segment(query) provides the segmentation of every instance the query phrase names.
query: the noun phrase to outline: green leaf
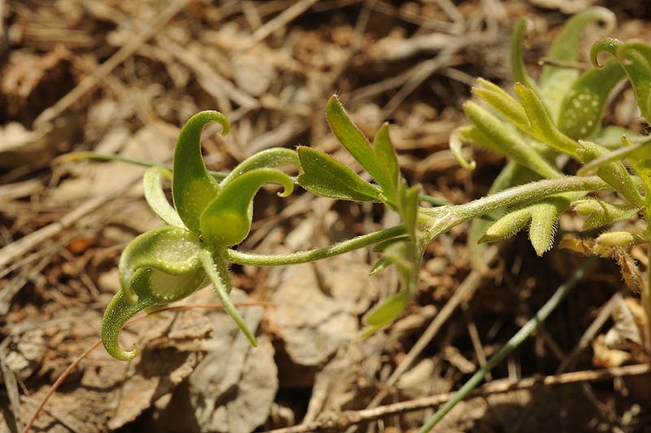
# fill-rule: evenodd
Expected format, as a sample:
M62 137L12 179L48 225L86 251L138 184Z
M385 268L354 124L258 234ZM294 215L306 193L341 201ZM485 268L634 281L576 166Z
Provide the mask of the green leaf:
M602 165L597 169L596 174L627 199L631 203L639 207L644 206L644 200L638 190L632 177L624 165L621 162L617 161ZM581 140L579 143L581 147L577 153L581 161L585 164L591 161L609 153L608 149L588 141Z
M376 156L376 160L379 166L383 168L380 176L375 179L381 188L388 201L395 204L397 197L396 197L398 186L400 182L400 170L396 154L388 133L388 123L384 123L378 131L374 139L374 147Z
M516 82L514 89L517 96L525 110L530 126L522 130L538 140L554 148L575 158L578 145L575 141L565 135L555 126L545 105L538 95L532 90Z
M412 241L416 242L416 229L418 210L420 188L416 186L408 187L405 181L399 185L398 192L398 206L397 210Z
M380 191L375 187L361 179L353 171L325 153L309 147L298 147L298 153L300 164L300 173L297 179L299 185L312 193L323 196L342 200L363 201L380 201Z
M335 95L329 99L326 110L326 117L330 127L335 135L341 143L347 150L376 181L384 177L384 172L385 168L380 166L378 163L376 155L368 140L352 121Z
M527 38L526 42L529 46L531 43L531 34L533 30L533 25L532 21L525 17L521 17L515 24L511 40L511 49L510 53L511 69L513 80L533 89L538 93L540 92L536 83L528 74L524 63L522 49L523 43L526 36Z
M563 99L579 75L579 70L559 64L577 62L581 37L584 29L590 24L600 22L606 25L605 32L615 27L616 19L613 13L607 9L600 7L594 7L577 14L568 20L555 40L548 53L548 58L558 64L547 64L542 68L539 82L541 90L540 94L553 117L557 118L560 108Z
M581 75L574 83L564 98L559 113L557 123L559 130L571 138L576 139L586 138L600 127L605 104L611 91L625 77L625 70L614 60L608 60L601 69L594 68Z
M377 306L373 309L364 317L363 322L365 326L360 332L360 338L365 338L371 335L394 322L407 306L411 299L409 295L406 291L402 291L393 295Z
M174 204L181 219L187 228L196 234L199 234L199 221L201 214L205 208L217 195L220 189L216 181L206 169L201 152L201 132L206 125L213 122L219 123L223 128L222 136L229 132L229 122L222 114L216 111L203 111L192 116L186 123L181 130L175 150L173 166L173 175L172 192Z
M477 85L472 88L472 92L488 103L493 108L510 122L524 130L530 127L530 123L525 110L521 103L519 102L501 88L485 79L479 78L477 81Z
M628 42L624 43L613 38L603 38L595 43L592 48L590 53L590 57L593 64L598 67L603 67L598 61L598 55L604 52L612 54L626 72L633 86L636 97L636 101L641 111L643 117L649 122L651 122L651 48L647 43L639 41Z
M502 121L475 103L468 101L463 106L465 113L475 126L475 130L466 127L458 130L462 140L478 144L488 149L501 154L524 166L546 178L558 178L562 175L553 165L532 147L526 143L512 126Z
M201 238L205 244L215 247L225 247L238 244L245 239L251 229L252 215L252 200L259 189L266 183L274 183L282 185L284 189L280 196L288 196L293 191L294 183L290 177L276 169L264 168L258 168L247 171L231 180L202 212L200 219L200 228Z

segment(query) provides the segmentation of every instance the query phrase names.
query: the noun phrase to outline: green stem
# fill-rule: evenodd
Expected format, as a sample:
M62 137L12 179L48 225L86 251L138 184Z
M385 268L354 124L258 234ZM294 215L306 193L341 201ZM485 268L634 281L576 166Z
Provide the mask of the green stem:
M644 340L644 345L647 353L651 353L651 278L647 277L646 281L642 288L641 299L642 305L647 319L644 328L643 336ZM648 259L651 259L651 248L649 248L648 255Z
M507 343L501 350L488 360L485 366L476 372L459 390L452 399L448 400L421 428L417 433L427 433L458 403L467 397L470 392L479 385L484 378L494 367L500 363L527 339L538 327L543 322L544 322L576 284L584 275L596 258L588 258L563 284L558 287L556 291L537 313L534 317L527 322Z
M56 163L69 162L84 159L89 159L103 161L118 161L146 168L157 167L161 167L172 170L172 166L170 165L154 163L144 160L126 157L115 154L106 154L90 151L86 151L82 152L75 152L62 155L55 160ZM215 171L209 171L209 174L218 180L223 179L228 176L231 172Z
M483 197L462 205L455 206L455 213L462 216L464 220L475 218L501 208L512 206L522 205L528 203L538 202L552 195L568 192L577 191L584 191L586 192L600 190L612 189L613 188L597 176L582 177L574 176L555 179L549 179L537 181L514 187Z
M405 228L401 225L389 228L341 242L322 248L285 254L256 254L227 249L224 255L225 259L233 263L245 265L268 266L278 266L304 263L331 257L362 248L399 236L406 234Z

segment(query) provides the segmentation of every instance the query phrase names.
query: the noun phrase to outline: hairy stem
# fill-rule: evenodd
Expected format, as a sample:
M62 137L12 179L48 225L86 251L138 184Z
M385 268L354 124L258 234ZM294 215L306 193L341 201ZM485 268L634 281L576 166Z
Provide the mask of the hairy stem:
M361 236L334 244L327 247L285 254L256 254L227 249L223 257L233 263L245 265L268 266L279 266L304 263L331 257L362 248L399 236L406 234L405 228L401 225L376 232Z

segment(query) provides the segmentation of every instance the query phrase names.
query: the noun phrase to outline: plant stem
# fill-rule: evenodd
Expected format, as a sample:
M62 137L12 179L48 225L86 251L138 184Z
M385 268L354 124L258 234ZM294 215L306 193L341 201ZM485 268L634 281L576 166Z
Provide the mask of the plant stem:
M592 257L586 260L579 269L578 269L561 285L557 289L550 299L545 303L532 319L527 322L506 344L501 350L488 360L485 366L476 372L459 390L454 397L449 400L430 418L426 424L422 426L418 433L427 433L458 403L464 399L483 379L491 370L508 356L533 333L542 322L544 322L576 284L584 275L596 258Z
M561 193L576 191L584 191L586 192L613 188L597 176L581 177L575 175L556 179L547 179L529 183L504 190L491 195L485 196L465 204L456 206L455 212L464 216L464 219L471 219L504 207L519 205L541 201L549 196Z
M406 234L404 226L400 225L347 240L322 248L285 254L256 254L227 249L224 256L229 262L245 265L268 266L278 266L305 263L331 257L365 247L399 236Z
M646 319L646 323L644 323L643 330L644 347L647 354L651 352L651 278L647 277L645 282L643 286L642 285L641 301L645 314ZM651 247L647 254L648 259L651 259Z

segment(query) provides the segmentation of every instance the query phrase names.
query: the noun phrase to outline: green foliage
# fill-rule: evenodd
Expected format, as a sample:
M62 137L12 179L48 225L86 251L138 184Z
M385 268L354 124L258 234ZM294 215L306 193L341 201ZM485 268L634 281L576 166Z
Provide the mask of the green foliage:
M615 24L613 14L602 8L591 8L571 18L548 52L548 60L537 81L527 74L522 55L523 42L531 37L531 24L524 18L516 23L511 44L511 68L516 81L511 92L480 78L472 91L483 103L468 101L463 107L471 124L458 128L450 138L451 150L465 168L474 169L477 163L462 158L462 147L471 143L503 155L509 161L486 196L464 204L437 203L430 198L422 206L419 186L409 186L402 177L387 123L380 128L371 143L357 127L335 95L327 102L326 119L338 140L373 180L369 181L334 158L314 148L271 149L249 157L219 181L206 168L201 155L200 137L205 124L217 122L227 134L230 124L222 114L209 110L193 116L180 131L172 169L152 166L144 176L145 198L152 209L167 225L137 236L124 251L119 264L121 288L106 309L101 336L108 352L117 359L130 360L139 352L122 350L118 342L120 328L138 312L180 300L211 282L225 309L255 346L255 339L230 301L231 283L228 261L266 266L286 265L321 259L371 245L382 255L373 267L371 275L395 265L402 288L363 316L362 338L389 325L402 314L418 290L418 275L425 248L440 235L463 222L476 219L469 238L479 244L505 239L525 230L538 256L553 248L560 215L571 211L586 219L581 236L564 238L560 246L584 254L616 259L627 285L639 290L644 283L630 250L651 240L647 223L651 214L651 140L627 130L602 125L603 111L612 91L626 77L632 84L641 113L647 120L651 118L651 46L638 41L623 42L607 37L595 43L589 55L594 67L583 72L567 63L577 62L580 33L591 23ZM400 215L401 225L317 250L272 256L237 252L231 248L243 241L251 230L253 198L267 182L282 186L281 198L291 194L296 184L316 195L343 200L380 203ZM614 223L641 217L640 231L609 230ZM651 313L651 290L647 281L643 291L646 311ZM171 179L173 206L168 202L161 184ZM278 167L291 165L299 171L295 180ZM470 245L475 262L481 257L481 245ZM589 231L599 228L605 230L594 238ZM600 64L598 58L603 52L610 57ZM481 380L488 368L472 380ZM493 359L489 363L490 369L499 360ZM572 160L571 166L558 162ZM500 360L508 353L500 350Z
M604 8L591 8L569 20L550 49L538 82L529 76L524 65L522 47L524 39L531 37L531 25L524 17L516 23L511 44L511 68L516 81L513 96L498 86L482 79L478 80L473 92L488 105L488 109L471 101L463 105L471 124L458 129L452 136L450 147L463 166L473 167L460 157L462 144L472 143L502 154L512 162L504 176L499 176L499 185L491 189L491 193L509 189L523 182L513 164L536 174L538 178L528 178L528 182L546 179L569 179L562 166L557 166L557 161L565 161L560 156L570 157L580 164L578 175L595 174L610 186L623 199L624 203L614 204L584 198L588 190L536 199L522 206L504 208L499 212L503 215L479 237L481 242L490 242L510 237L522 230L528 230L532 245L539 256L551 248L560 215L572 208L587 218L584 229L588 230L635 217L639 212L647 213L650 187L650 165L642 144L637 144L634 150L623 134L636 137L632 131L617 130L622 139L619 147L604 138L614 130L603 127L602 120L605 105L613 89L627 76L633 85L643 116L651 112L648 102L651 92L651 47L641 42L624 43L607 37L595 43L589 55L595 67L583 72L567 63L577 61L580 34L587 25L596 22L605 23L609 29L614 25L614 15ZM612 57L599 64L597 59L602 52ZM623 164L626 157L636 172L633 172Z

